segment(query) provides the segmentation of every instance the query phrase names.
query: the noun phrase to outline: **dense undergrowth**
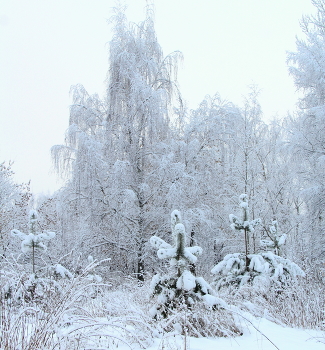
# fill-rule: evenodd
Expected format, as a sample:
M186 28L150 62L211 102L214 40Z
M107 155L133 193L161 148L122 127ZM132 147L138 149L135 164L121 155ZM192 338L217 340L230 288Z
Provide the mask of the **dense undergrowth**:
M274 286L264 291L248 284L238 288L229 288L221 290L218 295L227 302L226 309L210 310L198 304L189 309L181 308L172 311L168 318L157 321L152 318L149 311L152 302L149 298L150 291L149 280L140 286L136 279L117 277L101 283L94 283L87 277L96 264L92 263L85 268L82 273L69 279L63 279L42 281L42 288L36 293L38 286L34 287L34 296L31 295L30 282L31 275L1 270L1 281L6 282L11 281L11 291L2 287L0 302L0 337L1 349L12 350L52 349L71 350L98 348L112 348L122 343L131 348L146 348L152 343L154 338L162 338L177 334L200 337L241 336L241 314L248 311L256 316L265 317L280 324L309 328L324 329L324 287L321 283L306 277L282 288Z

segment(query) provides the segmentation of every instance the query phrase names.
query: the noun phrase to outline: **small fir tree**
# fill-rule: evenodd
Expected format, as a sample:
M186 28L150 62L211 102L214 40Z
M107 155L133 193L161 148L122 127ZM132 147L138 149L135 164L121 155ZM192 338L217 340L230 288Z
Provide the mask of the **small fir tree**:
M249 262L248 256L249 252L249 246L250 234L255 231L254 230L257 225L260 224L260 219L250 220L249 210L248 203L248 199L246 194L241 194L239 198L241 202L240 201L240 206L242 209L242 218L240 219L236 216L233 214L229 214L229 219L231 223L231 227L233 230L237 230L244 231L245 247L245 252L246 270L248 270Z
M36 232L36 226L38 218L38 214L35 210L31 210L29 214L29 227L30 233L28 234L22 232L17 229L13 229L11 232L12 235L18 237L22 240L21 247L22 252L26 254L31 252L32 270L33 274L35 274L35 255L36 251L43 251L43 252L47 250L47 245L46 247L45 242L55 237L55 233L53 232L40 233Z
M245 253L236 253L226 255L223 260L216 265L210 272L215 275L214 285L219 289L224 286L230 286L239 287L249 282L257 286L269 286L273 282L282 285L288 283L294 278L305 275L301 268L293 262L278 255L280 247L285 243L286 235L280 235L278 232L278 226L275 220L270 227L270 235L271 241L263 240L261 242L262 246L266 246L274 251L261 252L256 254L249 254L248 249L248 245L249 233L254 231L254 227L261 222L259 219L250 221L249 216L249 209L247 200L247 196L244 194L239 197L241 201L240 205L243 210L243 215L241 220L232 214L229 217L232 229L245 230Z
M157 303L150 309L152 316L156 319L165 318L175 309L191 309L195 302L202 301L207 306L213 309L226 306L226 303L221 299L215 296L213 291L209 284L201 277L195 277L190 270L190 265L196 263L198 256L202 254L202 250L199 246L187 247L185 239L186 235L184 226L181 222L181 215L178 210L174 210L171 215L172 234L174 242L173 246L156 236L151 237L150 242L153 247L158 249L157 254L159 259L169 259L171 268L169 274L163 275L158 274L153 277L151 284L151 296L157 296Z

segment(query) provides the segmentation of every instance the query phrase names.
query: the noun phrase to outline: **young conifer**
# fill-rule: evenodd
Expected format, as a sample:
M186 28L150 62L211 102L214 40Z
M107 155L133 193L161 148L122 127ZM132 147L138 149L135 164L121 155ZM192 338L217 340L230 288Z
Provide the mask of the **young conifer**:
M211 271L215 278L214 285L219 289L224 286L233 286L236 288L248 283L251 283L256 286L269 286L273 283L280 285L284 285L290 282L294 278L305 275L299 266L290 260L275 254L279 252L280 247L284 244L286 235L279 235L277 223L275 220L270 227L270 241L266 240L261 240L261 245L273 251L259 252L255 254L249 254L248 248L249 244L249 234L254 231L254 227L260 223L260 219L250 220L248 203L246 194L243 194L239 197L241 201L240 206L243 212L241 219L231 213L229 217L232 229L243 230L245 234L245 253L239 253L227 254L222 261L217 264Z
M26 254L31 252L32 270L33 274L35 274L35 254L37 250L43 252L47 250L47 246L45 245L45 241L49 241L51 239L55 237L55 233L53 232L40 233L36 232L36 226L38 218L38 214L35 210L31 210L29 214L29 234L24 233L15 228L11 232L12 235L18 237L22 240L21 247L22 252Z
M202 254L202 249L198 246L190 247L186 247L186 234L184 225L182 224L181 215L178 210L174 210L171 215L172 234L174 242L173 246L156 236L151 237L150 242L153 247L158 249L157 254L159 259L169 259L170 263L170 270L168 274L164 275L157 274L153 278L151 284L151 293L152 297L157 296L157 302L150 310L152 315L155 319L166 318L173 310L186 308L191 309L196 302L204 302L207 307L214 309L221 307L225 307L226 303L221 299L215 296L213 290L203 277L195 277L190 270L190 265L196 263L198 256Z

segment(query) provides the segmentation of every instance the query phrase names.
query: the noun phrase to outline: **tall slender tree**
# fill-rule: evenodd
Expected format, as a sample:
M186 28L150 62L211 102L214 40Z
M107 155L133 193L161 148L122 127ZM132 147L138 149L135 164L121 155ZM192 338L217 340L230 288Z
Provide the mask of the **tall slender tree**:
M288 54L289 72L293 76L296 87L304 93L300 99L298 115L292 119L290 126L290 144L297 171L296 175L306 207L308 218L305 224L305 231L310 232L310 241L305 243L309 246L308 253L311 259L325 260L325 238L324 234L325 224L325 188L324 184L325 176L324 168L325 152L325 139L324 135L325 121L325 86L324 82L325 70L325 0L313 0L312 2L318 12L312 16L304 16L301 22L301 27L305 36L304 40L300 39L296 40L297 51Z
M127 257L129 268L133 268L139 279L143 281L144 257L150 236L163 224L170 208L166 207L166 196L173 178L177 172L177 166L168 153L170 140L172 135L170 119L172 110L171 105L174 97L179 97L176 81L177 69L177 62L181 56L179 52L164 56L155 34L152 7L147 8L146 18L142 23L134 24L127 21L124 7L117 7L112 18L113 30L113 37L110 43L106 98L101 101L96 95L91 96L80 86L74 87L74 102L71 108L70 123L65 145L52 148L57 167L61 172L67 169L72 170L68 190L75 221L81 221L81 226L92 232L90 240L92 244L106 246L110 251ZM97 243L93 238L93 232L97 232Z
M10 231L15 227L19 227L19 229L25 229L26 227L25 220L27 216L27 210L30 203L31 195L29 187L29 183L25 184L16 184L13 179L14 173L12 169L12 161L7 164L4 162L0 164L0 263L2 263L3 259L9 257L8 250L12 248L14 249L11 243Z
M156 197L160 191L156 186L160 176L157 172L156 161L158 143L169 142L170 132L170 105L174 91L177 87L174 81L177 71L177 61L180 57L178 51L165 57L157 40L154 28L153 13L152 9L148 7L145 21L137 25L126 22L125 12L118 8L113 18L114 28L114 35L110 45L110 66L107 92L109 104L106 126L106 155L112 155L111 162L119 161L126 165L127 172L124 186L135 195L132 201L134 211L128 219L134 233L135 249L137 256L137 265L136 272L139 280L143 280L145 246L150 236L150 231L153 213L150 208L159 205Z

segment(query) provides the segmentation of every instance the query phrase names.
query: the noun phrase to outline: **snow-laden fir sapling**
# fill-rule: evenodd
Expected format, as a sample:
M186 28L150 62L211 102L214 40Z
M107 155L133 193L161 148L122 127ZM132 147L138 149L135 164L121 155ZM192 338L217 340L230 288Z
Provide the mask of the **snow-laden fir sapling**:
M270 286L272 282L281 285L289 282L294 278L305 275L299 266L290 260L279 256L273 253L278 253L281 246L285 243L286 235L280 235L278 232L278 226L276 221L273 221L270 230L270 235L271 241L262 240L261 245L273 251L261 252L254 254L249 254L248 249L248 234L253 231L255 226L260 223L259 219L250 221L248 204L246 195L240 195L241 204L240 205L243 210L243 215L242 219L238 219L235 215L231 214L229 217L232 229L245 230L245 254L241 253L235 253L226 255L223 260L216 265L210 272L215 275L214 285L219 289L224 286L230 286L239 287L251 281L255 286Z
M184 225L181 222L181 215L178 210L174 210L171 215L172 234L174 242L173 246L156 236L151 237L150 242L153 247L158 249L157 254L159 259L169 259L170 263L170 270L168 274L164 275L156 274L151 281L151 297L157 296L157 302L150 310L152 316L156 319L166 318L173 310L186 308L191 309L195 302L202 301L208 308L215 309L221 307L225 307L226 303L221 299L215 296L213 290L203 277L195 277L190 270L190 264L195 264L198 256L203 252L200 246L186 247L186 234Z
M249 262L248 258L249 250L248 251L250 237L249 236L254 230L256 226L260 224L260 219L250 220L250 217L248 203L248 198L246 194L241 194L239 198L240 200L240 206L242 210L242 218L240 219L233 214L229 214L229 219L231 223L230 227L234 230L244 231L245 249L245 254L246 270L248 270Z
M24 233L15 228L11 232L12 235L21 239L22 240L21 245L21 249L24 254L31 253L32 269L33 274L35 275L35 252L40 251L45 252L47 249L45 242L55 237L55 232L50 232L42 233L36 232L36 227L38 218L38 214L35 210L31 210L29 214L29 233Z

